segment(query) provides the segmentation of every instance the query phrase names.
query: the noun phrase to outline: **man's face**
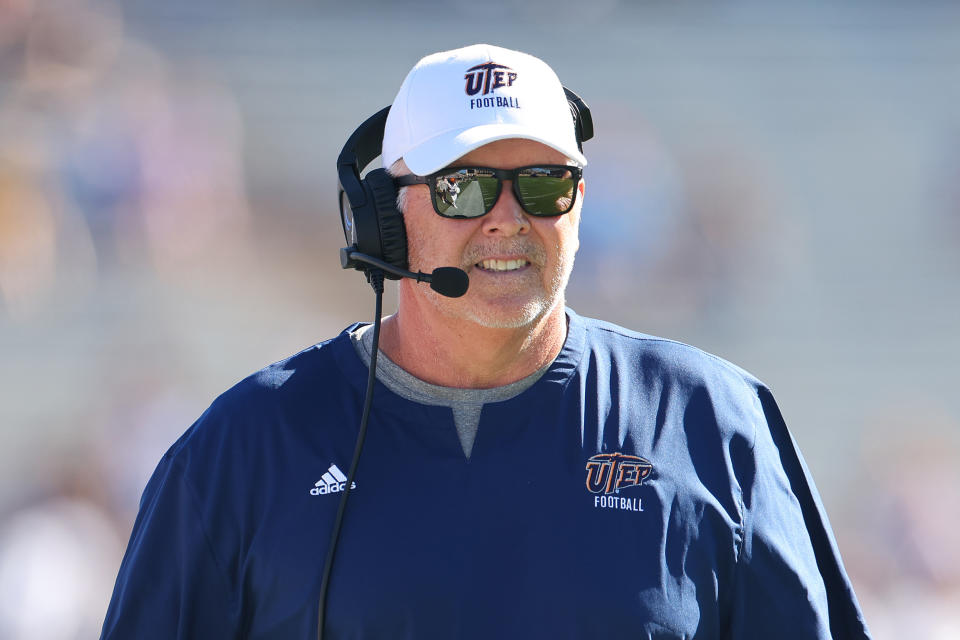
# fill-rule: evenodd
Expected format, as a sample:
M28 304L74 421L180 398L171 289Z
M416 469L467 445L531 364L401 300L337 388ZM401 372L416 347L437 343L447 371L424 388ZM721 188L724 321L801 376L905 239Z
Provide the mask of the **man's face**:
M408 189L404 215L408 244L410 269L428 272L440 266L456 266L466 271L470 279L469 291L461 298L446 298L426 287L413 285L406 290L430 301L441 314L472 321L486 327L513 328L525 326L539 319L564 301L564 292L579 244L578 234L583 188L582 180L576 204L569 213L554 217L536 217L525 213L514 197L511 182L505 182L495 207L483 217L472 219L450 219L439 216L432 207L428 187L417 185ZM520 139L494 141L454 161L457 166L471 165L506 169L539 164L567 164L567 158L555 150L537 142Z

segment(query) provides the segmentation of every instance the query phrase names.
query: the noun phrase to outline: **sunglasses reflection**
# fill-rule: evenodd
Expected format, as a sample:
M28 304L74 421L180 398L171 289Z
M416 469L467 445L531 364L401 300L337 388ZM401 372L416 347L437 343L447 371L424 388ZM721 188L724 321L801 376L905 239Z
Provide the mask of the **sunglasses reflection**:
M544 171L534 173L518 181L517 186L522 204L528 212L551 215L566 212L572 207L575 184L569 171L558 177L553 173Z
M438 199L438 205L444 205L444 212L451 207L456 208L457 199L462 191L457 176L448 176L438 179L436 182L435 192Z
M439 214L455 217L478 217L486 214L494 207L503 189L503 181L508 179L513 182L513 193L524 211L534 216L552 216L564 214L572 208L575 198L575 188L579 176L565 167L527 167L510 171L510 176L500 176L498 170L478 167L459 168L450 173L432 175L434 207Z

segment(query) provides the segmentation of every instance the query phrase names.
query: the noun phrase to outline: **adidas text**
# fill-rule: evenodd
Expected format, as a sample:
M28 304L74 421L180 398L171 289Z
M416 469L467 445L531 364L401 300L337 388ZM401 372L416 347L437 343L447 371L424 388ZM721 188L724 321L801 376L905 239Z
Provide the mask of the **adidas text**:
M345 490L347 482L347 478L335 464L332 464L326 473L324 473L320 480L316 482L314 487L310 490L310 494L315 496L341 492ZM351 490L356 489L356 482L351 482Z

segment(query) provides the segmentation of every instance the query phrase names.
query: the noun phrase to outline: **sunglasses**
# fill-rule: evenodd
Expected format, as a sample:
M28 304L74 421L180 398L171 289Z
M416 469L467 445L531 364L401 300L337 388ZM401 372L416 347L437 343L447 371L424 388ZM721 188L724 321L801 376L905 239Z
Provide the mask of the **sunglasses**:
M450 167L426 176L407 175L396 178L394 182L398 187L425 183L430 188L432 205L438 215L448 218L476 218L489 213L500 197L504 180L511 180L516 199L526 213L540 217L558 216L569 212L575 203L578 184L582 176L582 169L576 166L556 165L533 165L508 170L483 167Z

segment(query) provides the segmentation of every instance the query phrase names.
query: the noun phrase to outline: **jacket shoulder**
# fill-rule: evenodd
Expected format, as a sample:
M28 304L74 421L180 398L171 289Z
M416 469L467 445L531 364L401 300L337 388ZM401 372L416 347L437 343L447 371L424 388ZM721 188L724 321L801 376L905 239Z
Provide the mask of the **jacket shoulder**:
M641 372L651 372L661 377L667 377L677 382L693 384L702 383L718 384L724 383L758 392L762 389L766 389L766 385L748 371L725 359L694 346L679 341L646 334L631 330L610 322L589 318L583 318L587 336L587 347L594 358L598 352L606 351L623 364L638 364Z
M340 372L336 351L345 347L351 348L347 329L336 337L313 345L295 354L271 364L247 376L218 396L197 420L168 451L167 456L176 456L184 449L219 447L225 442L242 439L256 443L258 433L309 404L312 398L321 403L323 393L333 393L334 383L342 381L344 377Z

